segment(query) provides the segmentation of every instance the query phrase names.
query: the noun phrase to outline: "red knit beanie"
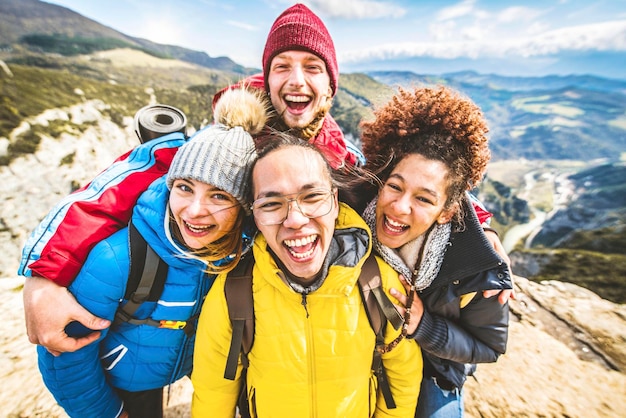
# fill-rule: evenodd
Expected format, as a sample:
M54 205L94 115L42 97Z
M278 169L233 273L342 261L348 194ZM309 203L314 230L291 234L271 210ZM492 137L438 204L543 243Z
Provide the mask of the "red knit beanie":
M296 4L283 12L275 21L270 30L266 43L263 55L263 71L266 90L269 92L268 77L271 61L279 53L290 50L309 51L324 60L330 79L330 85L333 96L336 94L339 74L334 45L331 37L322 20L303 4Z

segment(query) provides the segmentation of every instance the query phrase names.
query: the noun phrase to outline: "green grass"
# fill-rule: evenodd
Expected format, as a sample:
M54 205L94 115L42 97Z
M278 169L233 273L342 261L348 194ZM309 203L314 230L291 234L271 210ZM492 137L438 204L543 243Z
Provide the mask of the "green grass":
M141 108L150 103L150 96L142 85L115 84L88 76L78 75L67 68L42 68L15 64L11 64L12 77L0 74L0 136L7 137L23 120L40 114L47 109L68 107L86 100L100 99L110 107L103 114L122 127L124 116L133 116ZM197 129L212 121L211 99L214 93L223 85L196 85L188 88L157 88L153 90L157 102L174 106L182 110L188 116L188 126ZM55 120L47 127L34 125L31 130L18 136L8 147L8 155L0 158L0 165L6 165L17 156L35 152L43 134L57 138L64 132L74 132L86 129L88 125L78 126L67 121Z
M164 54L160 54L156 51L139 48L128 42L119 39L102 37L89 38L83 37L73 37L62 35L31 34L21 37L20 42L35 51L49 53L54 53L66 56L72 56L88 54L100 51L104 51L119 48L128 48L140 50L151 55L161 58L169 58Z
M371 78L363 74L354 73L356 74L342 74L339 86L339 90L333 101L332 114L341 127L345 134L350 134L357 142L360 135L360 123L364 120L369 120L373 118L373 113L372 108L382 104L389 100L393 92L391 88L376 82Z
M524 250L525 253L550 254L550 260L541 270L541 274L528 278L534 281L539 282L546 280L554 280L573 283L591 290L603 298L613 302L622 304L626 303L626 254L605 254L597 252L581 250L552 249L548 250Z

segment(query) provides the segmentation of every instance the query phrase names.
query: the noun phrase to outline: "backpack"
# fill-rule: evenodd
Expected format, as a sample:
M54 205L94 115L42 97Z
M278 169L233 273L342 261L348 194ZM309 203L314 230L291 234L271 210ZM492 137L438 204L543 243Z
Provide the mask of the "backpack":
M254 264L254 257L250 253L243 256L235 268L229 273L225 283L225 292L229 315L232 326L232 337L224 375L225 379L234 380L240 353L243 365L242 380L242 386L238 403L240 415L244 418L249 416L245 376L248 365L248 354L252 347L254 336L254 308L252 290L252 272ZM376 345L373 352L372 369L378 381L378 385L386 402L387 408L391 409L396 408L382 360L382 355L378 348L384 346L384 331L388 320L395 329L399 329L404 321L382 289L382 281L375 257L372 252L365 262L358 279L360 294L363 301L370 325L376 335Z
M139 232L131 221L128 228L129 236L130 265L128 279L124 297L128 301L117 309L113 323L113 327L125 322L136 325L145 324L158 327L164 327L169 321L156 321L150 318L142 319L135 319L134 315L144 301L157 301L163 291L168 270L168 266L154 251Z

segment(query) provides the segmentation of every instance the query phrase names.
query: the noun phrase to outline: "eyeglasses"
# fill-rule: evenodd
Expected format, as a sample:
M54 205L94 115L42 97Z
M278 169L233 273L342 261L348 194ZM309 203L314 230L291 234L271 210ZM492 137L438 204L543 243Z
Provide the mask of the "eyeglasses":
M334 196L334 190L330 190L321 188L317 188L300 192L294 198L288 198L283 195L266 197L255 200L252 205L252 209L256 222L265 226L282 224L288 217L291 202L295 202L302 215L310 219L319 217L329 214L333 208Z

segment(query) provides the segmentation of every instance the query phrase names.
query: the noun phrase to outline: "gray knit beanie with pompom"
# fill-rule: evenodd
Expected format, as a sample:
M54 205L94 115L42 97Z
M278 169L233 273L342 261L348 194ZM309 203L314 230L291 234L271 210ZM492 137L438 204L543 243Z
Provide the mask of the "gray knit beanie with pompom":
M267 119L267 105L257 93L246 89L232 89L223 94L214 111L216 123L195 133L177 152L172 162L167 175L167 185L170 189L176 179L191 179L212 185L230 194L239 201L248 215L250 206L249 195L251 165L257 157L253 135L260 132Z

